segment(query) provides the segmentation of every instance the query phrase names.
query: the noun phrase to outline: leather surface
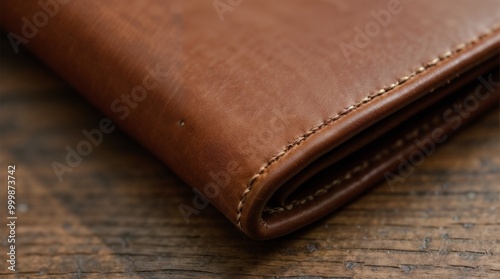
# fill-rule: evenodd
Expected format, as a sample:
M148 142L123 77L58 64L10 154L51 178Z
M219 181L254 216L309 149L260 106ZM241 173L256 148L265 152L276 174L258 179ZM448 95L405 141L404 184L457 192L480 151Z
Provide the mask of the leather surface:
M385 170L396 167L395 154L343 181L342 185L314 199L281 211L272 210L306 198L364 159L357 150L384 150L387 142L402 134L396 127L405 119L418 126L412 116L442 99L441 108L460 99L446 99L447 95L465 96L454 93L498 65L500 14L497 1L297 1L240 1L220 18L211 1L128 1L126 6L119 0L98 1L51 1L58 9L25 45L129 133L159 157L183 179L201 192L239 228L254 239L269 239L291 232L327 214L381 179ZM35 1L2 1L2 27L16 34L23 34L23 17L30 19L43 8ZM384 134L367 140L363 133L378 125L386 128L386 140L374 146L368 144ZM127 103L125 99L140 85L147 89L140 101ZM495 98L481 104L476 114L496 103ZM451 134L450 123L435 122ZM411 151L403 149L395 153L407 154ZM400 123L389 124L395 116ZM321 172L330 165L338 167ZM391 15L383 20L380 14Z

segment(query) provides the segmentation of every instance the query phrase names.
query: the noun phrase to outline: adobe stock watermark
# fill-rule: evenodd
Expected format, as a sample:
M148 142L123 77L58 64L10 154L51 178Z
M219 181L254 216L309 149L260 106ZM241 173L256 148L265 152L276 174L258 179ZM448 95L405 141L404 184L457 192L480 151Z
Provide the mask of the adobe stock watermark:
M99 146L102 142L105 134L109 134L115 130L115 125L110 118L102 118L99 123L99 127L89 131L85 129L81 131L84 138L77 143L75 147L66 146L67 153L64 162L53 161L51 165L55 174L60 182L63 182L63 174L73 172L73 169L81 165L84 158L90 155L95 147ZM124 120L130 115L130 111L136 108L138 104L145 100L149 92L158 88L161 81L169 76L168 72L162 70L157 63L154 69L148 66L146 67L147 75L142 79L142 84L133 87L129 93L123 94L112 102L110 108L112 112L117 114L117 116L120 120Z
M212 180L204 185L203 192L198 191L197 189L193 188L194 194L191 205L188 205L184 203L179 204L178 208L186 224L190 224L190 219L192 215L199 215L201 211L207 207L209 203L208 199L214 199L220 194L221 190L230 185L231 179L242 173L242 167L239 162L232 160L227 163L227 164L224 170L217 172L210 171L208 175ZM268 123L268 127L262 130L253 137L251 137L246 141L241 143L238 148L238 153L243 156L250 157L255 156L254 151L259 149L260 146L265 145L272 141L276 136L279 133L291 125L290 118L293 115L285 111L274 109L272 112L272 116Z
M243 1L244 0L214 0L213 2L213 6L220 20L220 21L224 21L224 13L229 12L233 12L235 8L239 6Z
M431 133L429 138L422 140L414 139L414 144L417 148L411 152L405 159L401 154L398 158L399 162L397 173L389 172L385 172L384 176L387 182L391 187L398 183L402 183L410 176L414 173L416 167L422 164L426 158L434 154L436 150L436 146L445 142L449 138L445 130L441 128L435 128ZM494 87L500 87L500 82L493 82L493 74L489 74L487 81L483 76L479 76L478 80L481 84L476 87L473 95L469 95L461 102L454 104L443 112L442 117L443 121L451 125L452 130L456 130L463 125L463 121L469 118L473 112L479 108L480 103L488 100L494 92Z
M203 189L203 193L196 189L197 188L192 188L195 194L194 194L191 206L184 203L179 204L178 208L186 224L190 224L190 218L193 214L195 215L199 215L201 211L206 208L209 204L208 198L212 199L217 197L220 193L220 190L228 186L231 182L231 178L236 176L243 170L239 162L233 160L228 162L225 169L221 171L217 172L210 171L209 174L211 181L205 184Z
M54 17L59 13L60 9L60 5L68 4L69 0L39 0L37 5L41 8L32 15L31 19L24 17L21 18L23 25L21 29L22 36L12 32L8 32L7 36L16 54L19 52L19 45L28 43L30 39L34 38L38 33L40 28L45 27L48 23L50 18Z
M379 35L382 29L389 26L394 16L400 14L404 8L400 0L388 0L386 8L378 11L371 10L370 14L373 20L367 22L362 29L358 26L354 27L355 35L351 42L342 42L338 44L345 58L350 62L351 56L355 54L360 55L363 49L367 47L371 43L373 38ZM412 0L404 0L408 2Z

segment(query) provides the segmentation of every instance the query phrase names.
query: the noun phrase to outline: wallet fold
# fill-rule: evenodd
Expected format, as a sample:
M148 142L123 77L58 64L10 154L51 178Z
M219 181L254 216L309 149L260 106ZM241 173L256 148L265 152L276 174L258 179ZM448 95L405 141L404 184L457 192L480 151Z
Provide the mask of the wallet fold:
M496 0L426 1L395 0L359 1L231 1L222 7L209 1L128 1L126 6L119 0L43 1L3 1L1 23L14 48L26 47L58 73L121 127L158 157L195 190L195 198L178 206L187 223L204 208L202 200L207 199L244 233L255 239L272 239L299 229L327 215L384 179L393 187L404 187L404 181L436 148L464 126L499 103L500 14Z

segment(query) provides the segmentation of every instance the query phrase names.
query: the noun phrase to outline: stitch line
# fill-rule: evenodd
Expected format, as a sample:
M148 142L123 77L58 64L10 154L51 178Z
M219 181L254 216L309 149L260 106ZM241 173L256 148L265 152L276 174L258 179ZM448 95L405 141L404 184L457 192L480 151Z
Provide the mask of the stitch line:
M347 172L344 176L341 176L319 189L313 194L307 196L301 200L294 200L288 204L284 206L271 208L265 207L263 212L270 214L277 213L290 210L299 205L303 205L307 202L314 200L315 198L327 193L331 188L344 182L352 178L356 174L365 170L371 165L382 159L386 157L390 154L390 151L396 151L402 148L405 143L417 138L423 131L427 131L430 129L430 125L426 122L418 128L411 131L407 133L403 136L393 143L393 145L380 151L374 156L370 159L365 161L351 170ZM439 120L439 116L435 116L433 120L434 123L436 119Z
M241 219L244 205L249 192L251 191L256 181L273 163L277 161L289 152L294 147L299 145L312 135L356 109L373 100L387 93L431 68L437 65L442 61L456 54L469 47L478 43L487 36L489 36L499 28L500 24L495 24L492 29L488 29L481 34L464 43L458 45L454 48L435 58L430 61L409 74L401 78L394 83L379 90L374 94L368 95L359 102L346 108L338 113L338 114L324 121L290 143L283 150L273 157L262 166L256 174L251 177L245 189L242 194L237 208L238 212L236 217L237 227L243 231L241 224Z

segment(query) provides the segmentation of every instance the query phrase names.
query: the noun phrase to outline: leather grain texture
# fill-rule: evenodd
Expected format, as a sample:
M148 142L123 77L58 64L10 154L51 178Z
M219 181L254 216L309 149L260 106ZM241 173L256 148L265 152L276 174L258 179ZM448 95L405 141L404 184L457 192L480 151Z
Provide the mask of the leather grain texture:
M412 132L405 129L432 126L448 133L454 132L452 123L425 117L442 115L450 104L466 100L479 75L489 74L497 68L500 39L498 2L494 0L426 1L298 1L240 1L220 17L220 10L211 1L128 1L126 5L117 0L54 1L47 11L36 1L2 1L2 28L27 39L22 44L50 66L125 130L160 158L183 179L203 194L240 229L252 238L269 239L283 235L306 225L334 210L383 178L386 172L397 167L397 157L409 154L417 148L410 140L400 144L398 138ZM498 92L480 104L471 114L476 115L496 104ZM376 156L385 150L391 150L376 165L364 166L368 155ZM422 128L421 140L432 138L432 130ZM41 10L48 14L46 22L36 16ZM30 29L23 18L35 23L36 31ZM392 143L402 147L396 150L389 149Z

